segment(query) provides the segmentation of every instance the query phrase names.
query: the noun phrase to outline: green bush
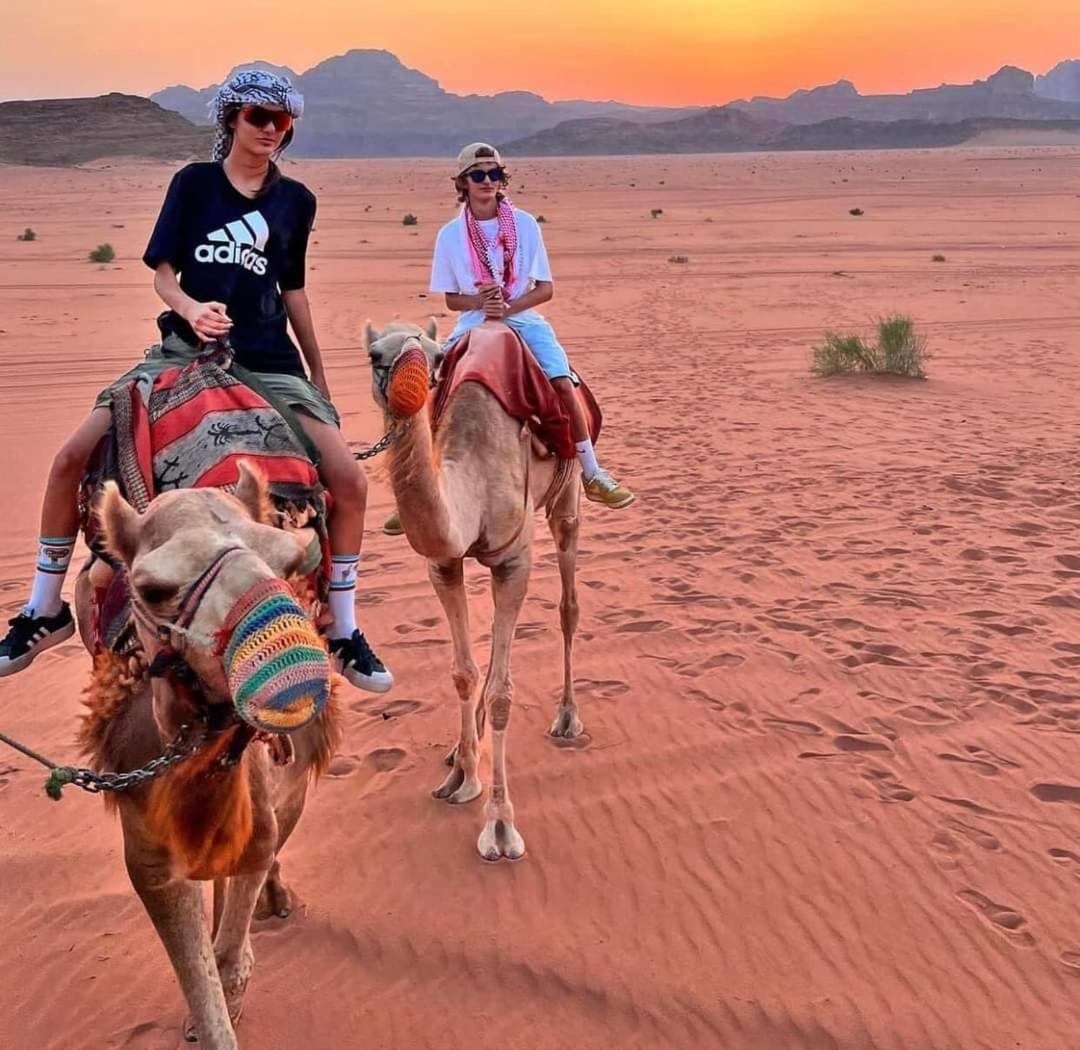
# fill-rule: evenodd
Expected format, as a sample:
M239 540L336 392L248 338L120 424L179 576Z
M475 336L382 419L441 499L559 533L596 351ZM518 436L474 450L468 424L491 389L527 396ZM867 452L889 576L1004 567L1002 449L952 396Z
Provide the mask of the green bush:
M917 333L912 318L902 315L892 315L877 322L877 343L870 344L858 335L827 332L821 345L814 348L811 369L816 374L825 376L849 373L889 374L919 378L926 378L925 363L929 356L926 352L924 338Z
M408 213L403 217L402 224L405 226L414 226L418 225L418 219L415 215Z
M109 263L115 259L115 253L111 244L105 243L98 246L90 252L88 257L90 261L97 263Z
M17 240L24 242L36 241L36 232L31 228L27 227L22 234L17 235Z

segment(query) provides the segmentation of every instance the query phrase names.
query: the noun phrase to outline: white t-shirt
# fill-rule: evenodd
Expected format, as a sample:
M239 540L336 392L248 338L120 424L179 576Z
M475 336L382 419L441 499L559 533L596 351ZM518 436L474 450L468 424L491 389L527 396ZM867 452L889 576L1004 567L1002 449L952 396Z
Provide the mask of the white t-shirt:
M460 215L441 229L436 240L429 291L437 293L474 294L477 287L469 252L465 225ZM515 279L509 293L510 300L517 299L531 288L534 281L552 281L551 271L540 227L532 215L514 207L514 214L518 240L515 258ZM490 244L498 235L498 218L479 221L480 228ZM501 274L503 265L503 247L501 242L491 250L497 274ZM472 315L481 311L471 311L462 315L461 322L465 322ZM523 317L536 313L530 310L516 316Z

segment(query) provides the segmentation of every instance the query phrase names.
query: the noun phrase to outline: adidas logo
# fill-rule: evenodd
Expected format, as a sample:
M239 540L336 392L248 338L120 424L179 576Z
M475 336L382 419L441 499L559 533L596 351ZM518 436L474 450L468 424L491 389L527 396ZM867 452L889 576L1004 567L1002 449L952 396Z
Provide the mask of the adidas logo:
M265 219L258 211L252 211L218 229L207 234L207 243L199 245L194 252L197 262L210 263L238 264L261 277L267 269L267 260L263 252L269 236L269 229Z

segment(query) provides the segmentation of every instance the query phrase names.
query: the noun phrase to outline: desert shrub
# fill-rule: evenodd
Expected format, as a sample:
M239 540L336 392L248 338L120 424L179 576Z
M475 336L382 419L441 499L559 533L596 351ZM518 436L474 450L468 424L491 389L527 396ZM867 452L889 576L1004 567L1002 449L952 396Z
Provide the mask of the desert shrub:
M27 227L22 234L17 235L17 240L24 242L31 242L36 240L36 232L31 228Z
M689 258L684 255L673 255L668 257L668 262L672 264L686 264L689 262Z
M849 210L849 214L856 217L861 216L865 213L861 208L853 208Z
M107 263L113 261L115 257L115 253L111 244L106 243L99 245L89 253L88 257L90 261L98 263Z
M405 226L414 226L418 225L418 220L416 216L411 213L407 213L402 220L402 224Z
M663 214L663 209L659 208L653 208L650 213L652 218L655 219Z
M942 263L946 262L946 257L942 254L936 254L932 256L932 261L936 263Z
M911 318L903 315L891 315L878 321L876 342L870 344L858 335L826 332L823 343L814 348L811 369L814 373L824 376L858 372L874 374L890 374L925 379L925 363L928 357L924 338L918 334Z
M543 224L547 222L546 217L542 214L536 216L536 222L539 224Z

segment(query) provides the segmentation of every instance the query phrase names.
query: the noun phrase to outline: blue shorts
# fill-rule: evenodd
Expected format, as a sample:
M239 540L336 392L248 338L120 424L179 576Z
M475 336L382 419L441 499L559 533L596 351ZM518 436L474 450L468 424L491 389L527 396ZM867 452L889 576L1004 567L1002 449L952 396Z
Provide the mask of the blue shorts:
M502 322L519 334L549 380L560 378L574 378L566 353L549 322L537 313L526 313L507 318ZM466 332L484 321L484 315L478 311L471 311L462 315L443 347L448 351Z

